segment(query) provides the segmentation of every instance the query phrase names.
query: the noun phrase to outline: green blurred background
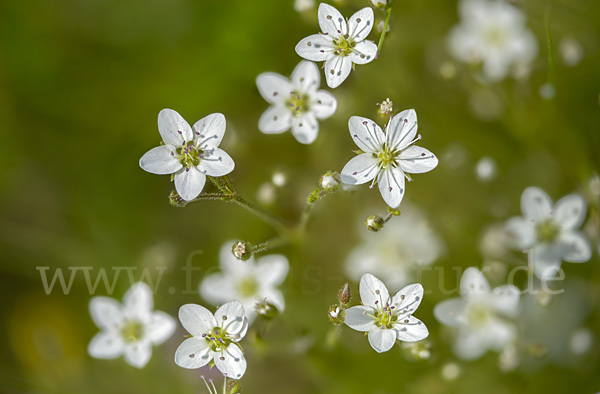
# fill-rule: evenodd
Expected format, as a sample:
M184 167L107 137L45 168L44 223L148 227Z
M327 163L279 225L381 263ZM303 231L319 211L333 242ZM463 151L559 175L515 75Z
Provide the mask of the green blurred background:
M299 145L289 133L271 136L258 132L258 118L267 106L258 93L254 78L264 70L289 75L300 59L293 49L299 40L318 31L316 9L298 14L289 0L5 0L0 3L0 109L2 142L0 146L0 329L1 345L0 383L3 392L101 393L106 392L204 392L199 372L176 367L172 355L185 334L181 326L166 344L154 348L153 357L144 370L133 369L122 360L92 360L85 348L97 331L88 313L89 292L80 272L66 296L58 288L46 296L37 267L66 268L75 266L102 267L167 267L155 298L155 307L174 316L183 303L205 303L195 291L203 273L218 266L218 250L225 241L238 238L257 243L274 236L273 230L238 207L218 202L196 203L182 209L169 206L170 179L143 172L138 165L140 156L160 141L155 118L162 108L173 108L191 123L212 112L224 112L228 123L223 147L237 163L232 178L243 196L255 201L257 191L277 170L287 175L287 184L265 208L291 221L303 210L304 199L327 170L340 170L356 149L348 134L347 119L354 114L376 119L377 104L389 96L397 110L416 108L423 140L420 144L438 155L441 164L431 173L415 176L404 199L422 208L447 247L436 266L449 268L446 277L449 288L458 282L450 267L480 266L485 261L478 244L484 227L520 213L519 198L525 186L543 187L554 200L570 192L585 193L589 179L600 167L600 2L591 0L555 1L514 1L528 14L528 25L538 39L540 50L528 80L508 80L489 86L476 82L469 67L453 62L445 49L445 35L458 19L455 1L396 0L390 30L379 60L358 67L341 87L333 91L340 107L332 118L322 121L318 140L310 146ZM586 314L571 317L569 308L557 320L577 323L594 333L595 341L585 356L566 362L543 358L507 374L499 371L495 352L469 364L454 360L450 338L432 316L433 305L449 297L436 290L436 278L424 276L423 285L430 291L416 314L430 328L431 359L413 362L397 346L386 354L376 355L362 335L345 327L336 345L326 341L331 329L326 313L344 281L343 261L366 229L360 225L369 213L386 213L380 194L365 187L327 197L315 208L304 243L276 250L289 256L291 269L283 288L287 306L283 316L268 327L256 326L267 333L261 343L250 334L245 347L249 367L243 380L244 392L327 393L421 393L600 392L600 338L598 232L598 200L589 200L588 232L595 254L586 264L563 264L568 282L582 294L573 302L590 304ZM556 98L542 100L538 91L548 77L544 16L548 9L556 60ZM579 64L568 68L561 60L557 42L568 36L580 42L585 55ZM485 155L497 161L496 179L483 183L475 176L474 165ZM368 1L351 0L332 3L346 16L367 5ZM452 381L443 380L441 370L448 362L457 362L462 374ZM182 268L190 255L195 268L190 295ZM113 296L120 299L130 283L119 279ZM442 75L439 70L450 63L456 75ZM107 294L101 285L97 295Z

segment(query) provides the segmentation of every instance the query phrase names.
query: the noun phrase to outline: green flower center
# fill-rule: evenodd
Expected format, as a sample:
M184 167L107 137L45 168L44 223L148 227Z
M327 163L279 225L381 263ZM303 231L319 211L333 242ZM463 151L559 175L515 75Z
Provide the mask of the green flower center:
M350 55L354 50L355 45L356 47L356 42L352 38L348 38L344 36L341 36L333 40L333 43L335 47L334 53L340 56L345 57Z
M226 330L220 327L215 327L207 333L202 335L205 339L211 346L213 351L219 352L228 347L232 342L232 336L228 334Z
M384 144L381 150L376 153L373 153L373 157L379 160L379 163L382 168L395 167L397 166L396 158L399 152L394 151L386 144Z
M490 27L485 33L484 37L486 42L491 46L502 46L506 40L506 35L504 31L500 28L494 27Z
M203 151L198 148L193 141L188 141L190 142L185 143L182 147L177 149L177 154L181 163L184 167L189 168L193 166L197 166L203 157Z
M393 313L394 307L392 307L387 303L386 306L375 312L374 317L375 315L375 323L378 327L391 329L393 327L393 323L397 321L398 317Z
M250 297L256 295L258 288L258 283L254 277L249 276L237 283L237 289L240 296L245 298Z
M485 305L481 304L477 304L470 306L467 313L467 317L469 324L475 327L481 327L486 326L492 317L492 312L491 314L490 308Z
M546 242L554 242L558 236L560 232L560 227L553 219L548 219L539 223L536 228L537 235L539 240Z
M298 116L309 111L310 107L310 100L309 96L305 94L301 94L294 92L292 92L286 103L291 110L294 116Z
M144 326L140 322L131 320L125 322L121 329L121 335L124 340L129 343L138 341L143 337L144 331Z

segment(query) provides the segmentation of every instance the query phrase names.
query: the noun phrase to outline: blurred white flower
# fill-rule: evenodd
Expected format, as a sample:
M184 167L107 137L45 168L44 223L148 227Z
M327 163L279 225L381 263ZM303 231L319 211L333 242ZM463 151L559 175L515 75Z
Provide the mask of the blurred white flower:
M102 330L89 343L88 352L93 358L108 359L114 359L123 355L127 363L138 368L143 368L151 358L152 346L162 344L171 336L175 328L175 323L172 317L163 312L153 310L153 298L151 290L145 283L140 282L135 284L125 293L122 304L113 298L98 296L91 299L89 305L90 314L94 322Z
M315 2L314 0L295 0L294 5L294 9L298 12L302 12L307 11L313 8L314 8Z
M285 173L281 171L275 171L272 176L272 182L275 186L280 187L284 187L287 183L287 177Z
M368 333L368 340L373 349L379 353L390 350L397 340L408 342L420 341L428 336L428 330L424 323L411 315L418 308L423 296L423 287L419 284L413 284L406 287L391 296L383 282L367 272L361 277L359 290L363 305L352 307L346 310L345 324L355 330Z
M282 255L267 255L256 259L252 257L245 261L236 259L231 250L232 241L223 245L220 251L220 265L222 272L207 276L200 284L200 293L203 298L214 305L218 305L236 298L243 305L247 318L251 324L256 316L255 303L266 300L278 308L280 312L284 310L285 305L284 298L278 287L286 277L289 269L288 259Z
M546 280L555 276L561 265L561 259L570 262L585 262L591 258L591 249L589 243L579 230L586 216L587 207L585 201L581 196L574 194L563 197L554 205L548 195L541 189L534 187L526 188L521 197L521 210L524 217L513 217L507 222L506 227L509 234L517 248L532 253L533 269L536 276L542 280Z
M246 369L246 361L242 350L238 343L246 334L248 328L248 324L242 304L238 300L233 300L219 307L214 315L208 310L200 305L192 304L183 305L179 311L179 318L183 327L192 335L181 344L175 352L175 363L183 368L192 369L203 367L213 360L217 368L228 377L239 380L244 374Z
M325 73L327 84L330 88L336 88L347 78L354 64L365 64L371 62L377 56L377 45L371 41L365 40L373 28L374 18L373 10L368 6L353 14L347 22L337 9L321 2L318 12L318 20L322 33L309 36L303 39L297 44L295 49L298 55L308 60L317 62L325 61Z
M483 63L483 73L485 78L490 81L498 81L504 79L513 66L523 63L527 64L534 60L537 54L538 46L535 36L526 27L525 23L526 17L522 11L503 0L462 0L459 5L459 10L461 22L451 30L448 39L448 44L451 54L458 60L469 63Z
M479 358L489 349L501 351L516 339L516 330L513 324L506 320L505 317L513 317L517 315L520 296L519 289L511 285L502 286L491 290L487 281L481 272L473 267L469 267L464 273L461 279L460 288L461 298L454 298L443 301L436 305L434 309L434 315L439 322L445 325L459 328L454 348L456 355L460 358L466 360L473 360Z
M497 167L496 163L494 159L488 156L480 158L476 165L475 171L478 179L483 182L487 182L492 180L495 178L497 171Z
M297 141L304 144L310 144L316 139L319 129L318 119L324 119L332 116L337 107L337 102L334 96L325 90L318 90L320 83L320 77L318 68L313 62L301 61L292 72L291 80L279 74L271 72L261 73L255 81L262 97L271 105L263 114L259 120L259 130L266 134L275 134L282 133L290 129Z
M163 175L168 174L174 174L175 187L179 195L186 201L192 200L200 194L206 181L206 176L220 177L230 173L234 168L234 163L231 157L224 151L218 147L225 133L226 121L223 114L217 113L206 116L197 122L191 127L176 111L169 109L163 109L158 115L158 126L164 145L152 149L143 155L139 162L140 167L150 173Z
M401 216L391 220L377 233L361 231L363 241L356 246L347 257L344 268L347 275L354 281L358 281L364 273L369 272L382 279L390 288L399 288L406 285L413 280L412 271L420 266L429 266L437 259L444 249L443 241L433 230L430 226L422 211L411 205L404 205Z
M347 184L357 185L372 181L371 189L377 181L382 198L390 207L395 208L399 206L404 195L405 187L405 178L411 182L412 178L406 173L422 173L430 171L436 167L438 163L437 157L426 149L412 144L421 139L421 135L417 135L417 118L416 113L413 109L403 111L392 118L387 124L385 133L375 122L369 119L357 116L351 117L349 121L349 131L355 143L364 152L353 158L346 164L341 173L341 181Z
M442 368L441 372L442 376L445 380L450 381L454 380L460 375L461 371L461 369L459 365L455 363L451 362L445 364Z
M576 40L570 37L566 37L560 40L559 46L559 50L561 54L564 63L568 66L574 66L578 64L584 56L584 52L583 48L580 43Z

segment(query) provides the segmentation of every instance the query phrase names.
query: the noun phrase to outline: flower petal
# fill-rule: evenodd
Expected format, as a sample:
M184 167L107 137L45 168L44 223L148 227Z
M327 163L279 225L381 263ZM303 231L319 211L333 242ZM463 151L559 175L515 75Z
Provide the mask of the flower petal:
M314 34L303 39L296 45L295 50L298 55L303 58L312 61L324 61L333 56L334 46L331 37L321 34Z
M89 309L92 319L99 328L114 329L119 328L123 322L124 318L121 309L121 304L117 301L108 297L98 296L92 298L89 303Z
M533 247L537 237L535 227L531 220L527 220L521 217L513 217L507 221L505 228L508 236L511 240L519 249L524 250Z
M422 340L426 338L429 334L428 330L426 326L423 322L416 318L412 316L407 316L398 320L394 326L396 333L396 339L406 342L414 342Z
M336 37L340 35L346 35L348 31L347 29L348 27L346 21L337 9L325 3L320 3L318 10L318 19L320 27L323 33L325 33L333 37Z
M175 148L171 145L163 145L152 149L144 154L139 161L139 166L144 170L150 173L161 175L170 174L174 173L183 167L180 161L175 156Z
M346 184L357 185L366 183L374 179L379 170L378 166L378 162L371 153L364 153L352 158L343 168L341 174L341 181Z
M349 120L348 124L350 135L358 147L365 152L372 153L379 152L386 141L385 134L379 125L370 119L358 116L352 116Z
M552 209L552 202L549 196L542 190L536 187L528 187L523 191L521 198L521 209L524 217L527 219L533 220L537 222L550 217Z
M371 31L373 27L374 19L374 15L373 11L370 7L366 7L354 13L349 19L348 22L348 33L351 38L358 42L362 41L368 36Z
M414 109L408 109L410 110L405 110L396 115L391 119L386 127L386 132L387 142L389 146L393 147L394 150L398 149L399 150L404 148L415 139L418 128L417 116Z
M152 353L152 347L150 341L143 341L130 344L126 345L124 357L126 362L131 365L137 368L143 368L147 364L151 357Z
M283 255L278 255L275 254L263 256L256 260L256 275L262 284L268 286L279 286L287 276L289 268L289 263L287 258Z
M462 322L464 318L463 313L464 315L465 302L460 298L453 298L451 299L445 300L437 304L434 308L433 312L435 317L441 324L453 327L458 326Z
M333 115L337 108L337 101L335 97L330 93L322 90L310 95L310 111L312 111L318 119L324 119L329 117Z
M560 235L559 243L565 245L565 251L566 253L563 258L566 261L574 263L585 262L591 258L591 247L584 235L579 232L565 232Z
M220 273L215 273L204 278L199 287L202 298L214 305L219 305L228 301L236 297L237 294L233 283L230 278Z
M271 104L283 103L293 89L288 79L279 74L271 72L266 72L258 75L256 79L256 82L259 92L264 99Z
M325 66L324 68L326 79L327 85L331 88L336 88L347 78L350 73L352 69L352 61L347 57L337 56L328 58L325 62Z
M227 331L229 333L234 335L240 333L244 327L246 318L244 309L241 303L237 300L233 300L219 307L215 313L215 319L219 325L222 325Z
M368 332L368 339L373 349L379 353L385 352L391 349L395 345L397 335L395 330L391 329L383 329L379 327L376 327Z
M557 201L554 208L553 216L557 223L564 229L576 229L580 227L585 219L587 209L585 201L581 196L574 194L563 197Z
M290 129L292 124L292 116L290 110L283 106L279 105L269 107L260 117L258 126L260 131L266 134L276 134L284 132Z
M223 176L233 171L235 164L232 158L223 150L219 148L214 148L204 151L203 157L197 167L198 170L203 173L210 176L217 177Z
M125 349L125 343L122 338L116 330L113 330L105 332L100 332L93 337L88 346L88 352L91 357L102 359L113 359L122 355Z
M318 134L319 128L319 124L314 114L309 112L302 116L292 117L292 133L298 142L305 144L309 144L315 141Z
M421 302L423 297L423 288L421 284L415 283L417 284L412 284L405 287L400 290L393 295L391 304L395 307L395 312L402 315L414 313L417 309Z
M504 320L498 318L494 318L488 325L485 331L485 335L487 338L488 347L497 351L501 351L507 344L511 342L515 339L516 333L515 326L511 323L509 323Z
M374 42L368 41L363 41L358 43L357 43L348 57L352 63L359 64L365 64L370 62L376 58L378 47Z
M184 304L179 311L179 319L183 327L193 336L200 336L217 326L217 321L210 311L202 306L194 304Z
M175 174L174 179L175 187L178 193L184 200L189 201L197 197L201 192L206 181L206 175L198 170L195 166L182 169Z
M131 286L129 290L125 294L123 298L123 305L124 307L123 312L126 317L141 320L143 320L149 317L154 307L153 300L153 296L152 292L146 283L142 282L138 282Z
M176 326L175 321L171 316L163 312L159 311L155 311L152 315L152 317L147 327L148 331L148 335L150 340L154 345L158 345L164 342L171 337L174 331Z
M365 306L355 306L346 310L345 324L351 328L358 331L363 332L369 331L376 328L373 317L368 315L373 314L373 308Z
M438 159L433 153L426 149L416 145L412 145L402 151L398 157L398 161L401 167L405 172L414 174L427 172L433 170L438 164Z
M222 141L226 128L226 119L224 115L220 113L213 113L201 119L194 124L193 129L196 138L200 147L204 150L218 147Z
M533 253L533 267L535 275L542 281L550 279L554 277L560 268L561 264L561 259L564 254L565 244L559 244L551 245L543 244L538 246L528 253Z
M465 271L462 276L460 284L460 292L463 298L468 299L475 299L490 293L490 287L488 282L482 273L477 268L473 267L468 267Z
M403 198L405 189L405 181L403 172L397 168L389 167L379 173L378 178L378 186L381 194L385 202L392 208L397 208L400 204Z
M375 308L379 305L390 302L390 298L388 290L383 282L374 276L368 273L362 275L360 282L359 291L363 305Z
M281 291L275 288L271 288L267 287L267 288L260 290L259 293L260 299L256 300L251 306L253 310L255 304L259 301L266 299L266 301L276 306L279 312L283 312L285 308L285 300Z
M510 285L504 285L493 289L490 301L495 310L509 317L514 317L518 314L519 310L520 291L517 287Z
M225 375L230 378L239 379L243 376L246 370L247 364L242 351L238 346L231 344L221 352L216 354L214 358L215 366Z
M240 260L235 257L232 251L233 246L238 242L235 241L227 241L222 246L219 252L220 267L228 277L241 278L252 274L255 269L255 259L252 257L245 261Z
M474 360L482 356L488 349L488 345L486 340L487 336L483 330L472 330L467 327L461 327L457 335L454 350L458 357L464 360Z
M316 91L320 84L320 74L317 66L315 63L308 61L301 61L295 68L291 76L292 90L296 91L299 93L306 93Z
M166 145L181 146L186 141L191 141L193 138L193 134L192 129L179 113L170 109L162 109L158 116L158 124L159 132Z
M189 369L194 369L202 367L209 363L213 357L214 353L209 342L203 338L195 337L187 339L179 345L176 351L174 359L176 364L181 367Z

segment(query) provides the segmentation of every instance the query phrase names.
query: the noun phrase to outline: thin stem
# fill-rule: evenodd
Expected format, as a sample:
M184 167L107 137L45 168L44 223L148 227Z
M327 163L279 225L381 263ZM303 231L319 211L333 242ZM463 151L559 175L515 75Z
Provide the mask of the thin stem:
M386 11L386 16L382 32L379 41L378 46L377 53L375 58L377 59L381 51L388 27L389 21L391 15L392 7L393 0L389 0Z
M233 194L230 201L252 213L253 214L282 233L286 233L288 229L286 225L278 219L274 217L269 213L263 210L236 194Z
M252 253L259 253L264 252L277 247L285 245L289 243L289 237L277 237L259 244L252 247Z
M306 200L307 202L304 210L301 216L300 221L297 227L301 234L305 229L311 212L315 204L321 199L328 194L335 191L337 188L327 189L317 188L310 193Z

